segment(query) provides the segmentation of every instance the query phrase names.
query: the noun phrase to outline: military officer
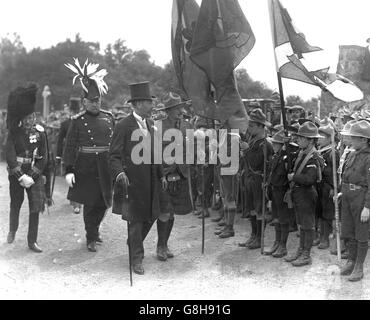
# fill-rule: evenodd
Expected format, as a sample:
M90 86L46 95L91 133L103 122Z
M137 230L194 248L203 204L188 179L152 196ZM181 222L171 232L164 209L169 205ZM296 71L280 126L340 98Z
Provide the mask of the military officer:
M7 123L9 131L6 144L6 159L8 167L9 177L9 186L11 202L10 205L10 224L7 242L12 243L15 238L19 223L19 214L24 198L24 190L26 190L29 203L29 223L27 240L29 248L36 253L43 252L37 242L39 218L39 213L44 211L46 197L45 192L45 179L43 172L47 163L48 153L45 131L43 127L35 124L35 117L34 110L36 99L37 86L32 84L25 88L19 87L10 93L8 100L8 114Z
M95 70L93 65L89 65L86 60L85 66L81 68L76 58L74 66L69 64L65 65L72 70L81 70L78 74L83 88L83 92L82 105L85 110L73 117L67 135L63 158L66 168L66 181L70 188L67 197L70 201L74 201L84 205L83 211L83 215L86 233L87 249L91 252L97 252L97 243L101 243L102 239L99 235L99 228L107 209L112 205L112 189L109 164L108 159L110 143L113 133L114 122L113 115L109 112L101 109L101 96L107 92L107 87L103 79L106 74L104 69L99 71ZM91 75L84 72L92 68L96 71Z

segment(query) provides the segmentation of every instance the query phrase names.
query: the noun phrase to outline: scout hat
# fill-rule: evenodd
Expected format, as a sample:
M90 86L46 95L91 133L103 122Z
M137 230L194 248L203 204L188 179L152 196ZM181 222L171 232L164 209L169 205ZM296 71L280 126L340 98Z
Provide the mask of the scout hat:
M280 131L278 132L271 138L270 142L275 143L283 144L285 143L284 140L285 136L284 131Z
M151 100L151 101L156 98L155 96L151 95L150 90L149 83L150 82L146 81L145 82L135 83L129 84L131 98L127 101L129 103L140 100Z
M307 121L300 126L297 133L293 133L293 135L295 135L313 139L316 138L324 138L320 135L319 135L317 126L312 122L311 121Z
M8 97L7 108L7 126L9 129L14 127L18 125L21 120L25 117L31 114L35 111L36 95L38 89L36 84L30 84L26 87L18 87L12 91L10 93Z
M331 137L335 132L333 127L329 124L322 126L319 128L319 133L322 133L326 135Z
M342 132L341 130L340 134L341 134L344 135L342 134L348 133L351 127L355 122L356 124L356 120L352 120L348 122L344 125Z
M99 98L104 94L108 93L108 87L103 78L108 74L105 68L98 71L99 64L90 63L87 58L82 68L79 62L78 58L74 58L74 64L66 63L65 66L72 71L75 75L73 79L73 84L75 84L76 79L79 79L83 90L83 95L85 99L93 100Z
M156 110L161 111L166 110L177 107L182 107L191 103L191 101L183 101L180 96L180 95L177 94L172 92L170 92L166 94L162 100L163 104Z
M271 122L270 124L266 119L266 118L265 114L260 110L262 109L254 109L249 115L250 118L249 121L252 122L258 123L263 125L269 127L271 126Z
M361 137L365 138L370 139L370 123L364 119L353 124L349 130L350 131L342 132L342 135L346 136L357 137Z

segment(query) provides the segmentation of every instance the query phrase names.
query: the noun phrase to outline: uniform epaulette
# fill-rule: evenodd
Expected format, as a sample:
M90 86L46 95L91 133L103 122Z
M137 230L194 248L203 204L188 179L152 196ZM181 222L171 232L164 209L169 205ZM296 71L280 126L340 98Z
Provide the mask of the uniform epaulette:
M112 112L111 112L107 110L101 109L100 111L111 116L112 118L113 116Z
M83 111L71 117L72 120L75 120L82 116L86 113L86 110Z
M36 123L35 128L38 132L45 132L45 131L44 127L38 124L37 125Z

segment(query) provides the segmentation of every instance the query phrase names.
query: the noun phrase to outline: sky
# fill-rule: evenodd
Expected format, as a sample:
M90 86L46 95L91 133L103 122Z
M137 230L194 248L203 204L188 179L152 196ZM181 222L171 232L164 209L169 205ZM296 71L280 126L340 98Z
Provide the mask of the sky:
M126 41L126 45L133 50L147 50L156 64L162 66L171 60L171 45L170 41L172 0L66 0L61 1L49 0L6 0L1 3L2 15L0 22L0 37L17 32L28 51L36 47L47 48L69 38L73 40L78 32L84 41L100 42L102 48L120 38ZM370 0L281 0L282 4L289 12L297 28L304 33L309 43L324 49L323 58L331 68L330 72L335 72L339 53L338 49L340 45L366 45L366 39L370 38ZM239 0L242 9L251 26L256 38L256 43L250 54L242 62L239 67L245 68L253 79L263 82L272 89L277 89L276 69L272 44L267 0ZM298 95L305 99L320 95L320 90L314 86L287 79L283 79L284 95ZM195 0L200 4L202 0Z

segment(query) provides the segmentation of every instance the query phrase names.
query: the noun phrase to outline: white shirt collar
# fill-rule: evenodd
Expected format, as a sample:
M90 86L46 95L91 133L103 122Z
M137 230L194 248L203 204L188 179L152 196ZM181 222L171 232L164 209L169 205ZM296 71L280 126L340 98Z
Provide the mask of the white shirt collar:
M140 116L139 116L134 110L133 115L137 121L138 120L140 122L145 122L145 118L143 118Z

